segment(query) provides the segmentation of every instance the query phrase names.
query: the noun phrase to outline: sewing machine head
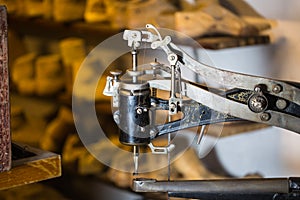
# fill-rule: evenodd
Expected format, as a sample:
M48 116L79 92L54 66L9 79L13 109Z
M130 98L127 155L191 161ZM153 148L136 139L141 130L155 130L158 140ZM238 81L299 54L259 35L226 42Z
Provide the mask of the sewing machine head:
M120 142L134 147L134 173L138 173L138 164L139 146L148 145L153 153L168 154L176 147L169 142L166 147L156 147L151 143L155 138L187 128L202 126L198 140L200 144L207 125L224 122L245 120L257 122L280 127L300 133L299 122L300 112L300 89L299 84L231 72L214 68L206 65L193 59L176 45L172 41L171 36L162 37L157 29L150 24L145 27L150 31L126 30L123 35L123 39L127 41L128 46L132 48L132 69L128 69L126 73L120 78L121 72L112 72L113 77L108 77L104 92L104 94L113 97L113 106L117 109L114 113L114 119L120 129ZM169 64L161 64L154 58L154 62L139 67L137 58L138 50L142 43L150 43L152 49L162 49ZM182 117L174 121L170 120L164 124L155 124L157 110L166 110L169 116L175 115L180 112ZM189 70L204 79L199 81L182 75L183 70ZM212 89L203 84L205 79L214 81L223 87ZM164 99L157 97L157 90L169 91L168 97ZM134 183L139 186L140 179Z
M155 32L132 30L126 30L123 35L123 39L128 41L128 46L132 48L132 56L133 64L132 69L128 69L125 75L119 78L120 73L112 72L113 77L109 77L104 93L113 96L114 107L119 109L114 116L116 122L121 130L120 139L121 142L128 145L142 145L149 144L152 139L161 135L185 128L196 126L228 121L247 120L258 122L281 127L292 130L296 132L300 132L299 128L295 124L297 121L298 112L291 110L298 107L299 100L298 96L299 89L296 84L291 84L286 82L251 76L217 69L206 65L194 60L176 45L172 43L170 35L163 38L155 27L148 24L146 28ZM150 43L152 49L162 49L168 62L168 65L162 64L156 61L139 67L137 57L138 49L142 43ZM154 118L153 114L155 110L168 110L170 115L177 114L180 110L183 114L182 122L188 118L189 123L181 123L179 127L169 123L167 131L164 125L159 127L154 124ZM181 71L190 70L199 76L207 80L213 80L223 86L222 88L211 90L201 82L188 77L182 77ZM169 91L169 96L165 102L155 96L158 90L162 90ZM195 108L193 113L189 112L188 108ZM196 118L193 122L190 115L195 115ZM186 96L189 100L182 100ZM200 112L201 116L195 113Z

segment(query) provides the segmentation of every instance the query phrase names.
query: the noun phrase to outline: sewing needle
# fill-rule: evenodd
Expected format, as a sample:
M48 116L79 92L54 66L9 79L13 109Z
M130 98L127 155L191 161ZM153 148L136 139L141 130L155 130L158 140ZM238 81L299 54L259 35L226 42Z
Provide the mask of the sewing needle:
M134 166L134 170L133 175L138 175L138 163L139 151L138 146L133 146L133 156Z

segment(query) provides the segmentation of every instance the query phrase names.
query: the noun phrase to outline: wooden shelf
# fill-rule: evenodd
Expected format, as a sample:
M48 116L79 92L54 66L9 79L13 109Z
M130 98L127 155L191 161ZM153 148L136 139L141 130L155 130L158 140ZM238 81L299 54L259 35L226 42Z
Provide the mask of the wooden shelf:
M37 182L61 176L61 159L60 155L41 150L24 145L12 143L12 153L13 157L12 166L11 170L4 172L0 173L0 190L3 190L23 185Z
M98 43L111 36L122 31L120 30L111 28L109 24L102 23L88 24L82 21L78 21L67 23L63 23L54 21L49 19L37 18L30 18L22 16L8 15L8 24L9 30L14 30L21 34L25 34L45 37L48 38L62 39L66 37L80 37L86 39L90 43Z
M112 28L109 23L87 23L83 21L78 21L67 23L56 22L52 20L48 19L38 18L30 18L22 16L10 15L8 17L8 23L9 29L15 30L21 34L27 34L46 37L50 38L54 38L61 39L67 37L80 37L86 39L88 43L97 44L109 37L116 34L121 32L121 29ZM258 35L254 36L239 37L227 36L211 36L203 37L195 39L203 47L209 49L220 49L253 45L266 44L270 44L270 39L268 35Z
M245 46L258 45L269 44L270 42L270 36L268 35L258 35L256 36L234 37L225 36L213 37L207 37L201 38L197 40L202 47L206 49L213 49L215 50L229 48L241 47Z

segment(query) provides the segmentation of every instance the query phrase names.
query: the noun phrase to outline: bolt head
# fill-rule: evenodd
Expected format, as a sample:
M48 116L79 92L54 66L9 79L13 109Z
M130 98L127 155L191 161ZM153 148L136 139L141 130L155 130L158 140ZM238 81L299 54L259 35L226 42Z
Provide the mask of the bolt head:
M168 106L170 107L170 111L173 112L176 110L176 106L177 107L175 103L172 103Z
M137 34L136 33L132 33L131 37L134 38L138 37L137 36Z
M276 107L281 110L285 109L287 106L287 102L283 99L278 99L276 102Z
M142 114L143 112L144 111L140 108L139 107L136 111L137 114Z
M248 106L250 110L256 113L260 113L264 111L265 111L268 106L268 102L265 96L257 94L255 94L251 96L248 101Z
M174 54L172 54L168 56L168 58L171 62L172 61L176 60L176 55Z
M254 91L257 92L261 92L262 91L261 86L257 85L256 87L255 85Z
M271 117L272 116L268 113L263 113L260 115L260 119L263 121L269 121Z
M272 91L277 94L281 92L282 90L282 86L277 84L273 86Z

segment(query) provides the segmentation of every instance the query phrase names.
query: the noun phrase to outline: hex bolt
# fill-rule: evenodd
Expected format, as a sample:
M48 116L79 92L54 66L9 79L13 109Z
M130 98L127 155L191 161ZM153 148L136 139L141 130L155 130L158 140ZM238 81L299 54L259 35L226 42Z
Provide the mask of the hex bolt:
M272 91L276 94L280 93L282 90L282 86L278 84L277 84L273 86Z
M260 119L263 121L269 121L271 117L272 116L268 113L263 113L260 115Z
M276 102L276 107L281 110L285 109L287 106L287 102L283 99L278 99Z

